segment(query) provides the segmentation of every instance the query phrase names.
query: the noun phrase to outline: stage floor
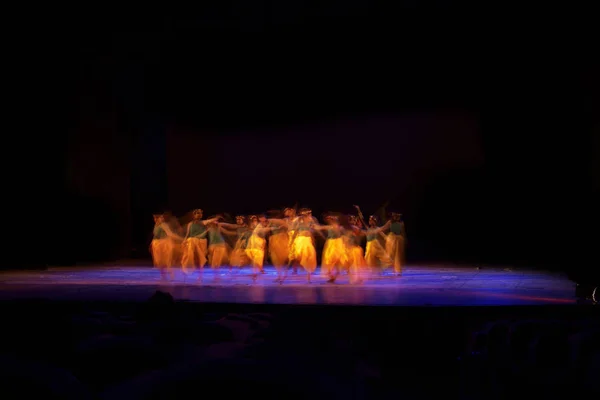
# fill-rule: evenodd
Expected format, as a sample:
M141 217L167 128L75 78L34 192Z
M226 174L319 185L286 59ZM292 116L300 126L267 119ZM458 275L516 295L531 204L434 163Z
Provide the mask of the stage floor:
M72 268L55 268L43 271L0 272L0 300L39 299L88 301L145 301L157 290L168 292L177 300L210 303L239 303L337 305L426 306L466 306L561 305L576 304L575 285L562 274L529 270L479 269L472 267L430 266L408 266L401 278L390 274L373 277L365 283L358 285L349 284L347 276L343 275L333 285L318 275L309 285L304 274L290 275L282 286L275 282L275 270L269 266L254 284L248 270L230 272L225 270L217 272L205 268L203 282L197 282L197 273L187 278L177 269L174 281L162 283L157 270L147 266L89 266Z

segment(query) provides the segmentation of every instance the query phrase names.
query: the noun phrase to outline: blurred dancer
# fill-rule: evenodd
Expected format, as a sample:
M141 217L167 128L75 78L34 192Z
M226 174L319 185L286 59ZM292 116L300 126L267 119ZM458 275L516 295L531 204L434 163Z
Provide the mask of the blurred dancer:
M372 214L369 218L369 226L366 233L367 241L366 252L365 259L368 267L378 267L382 273L382 271L392 265L392 261L389 255L381 244L380 240L385 237L382 232L391 226L391 221L388 221L385 225L380 227L378 226L379 222L377 217Z
M222 233L226 233L229 234L234 232L229 231L223 227L217 222L219 218L218 219L207 224L207 228L209 241L208 252L208 262L212 270L218 270L223 265L227 263L229 259L229 248L224 238ZM218 273L216 273L214 279L218 281ZM201 281L201 276L199 278Z
M348 261L347 262L347 267L350 279L350 283L362 283L366 272L366 263L362 246L360 245L362 237L364 233L360 227L362 225L356 216L349 216L348 220L350 227L349 229L345 230L345 235Z
M284 220L286 221L288 237L288 248L289 250L287 259L288 261L288 270L291 264L293 276L297 274L298 262L293 258L294 251L293 246L294 230L294 226L297 220L296 208L286 208L284 211Z
M202 220L204 210L198 209L193 210L193 219L187 226L183 246L183 252L181 262L183 272L187 275L190 271L190 268L195 265L199 268L203 268L207 261L207 224L217 221L218 217L216 218L206 220Z
M183 255L183 248L182 244L181 239L184 235L184 230L180 224L178 219L169 212L164 213L165 222L172 232L176 234L179 239L178 240L173 248L173 266L181 264Z
M290 250L290 241L287 218L283 220L270 220L271 234L269 238L269 254L271 261L277 272L277 282L282 283L286 276L287 272L287 266Z
M166 279L168 271L171 278L174 278L174 274L171 269L174 262L174 251L177 244L181 242L182 238L174 232L172 230L166 222L164 214L157 214L153 216L155 224L153 231L153 239L151 243L150 250L152 255L154 266L160 270L161 278Z
M234 266L239 268L250 265L250 260L246 253L246 250L249 238L252 232L248 225L247 218L240 215L236 217L236 225L225 224L221 224L222 226L231 227L235 227L235 231L237 238L230 260L230 271Z
M392 260L380 242L381 238L385 239L383 232L385 230L391 225L391 221L388 221L384 226L378 227L378 219L376 215L371 215L367 226L366 233L367 242L365 258L367 266L370 268L378 268L381 273L384 269L392 265ZM359 218L364 223L363 217L359 207L355 206L357 209L359 214Z
M404 225L401 214L392 212L391 215L390 231L386 238L386 251L392 260L394 271L399 277L402 273L402 267L404 263L405 233Z
M305 208L300 211L300 215L295 221L293 225L292 254L291 256L292 262L297 262L304 268L307 273L307 279L308 283L311 283L311 275L315 272L317 264L316 253L313 234L315 231L316 221L312 215L312 210Z
M327 230L327 238L324 245L321 268L321 275L328 277L328 283L334 283L342 268L347 264L348 260L345 243L343 236L344 232L343 228L340 226L338 217L333 215L328 215L325 220L328 225L322 226L315 225L315 229L323 230Z
M256 281L258 273L264 273L264 264L266 241L266 236L271 229L276 225L272 225L270 221L263 214L259 217L255 216L251 216L250 228L252 229L252 233L248 241L246 252L251 261L253 270L252 275L253 280Z

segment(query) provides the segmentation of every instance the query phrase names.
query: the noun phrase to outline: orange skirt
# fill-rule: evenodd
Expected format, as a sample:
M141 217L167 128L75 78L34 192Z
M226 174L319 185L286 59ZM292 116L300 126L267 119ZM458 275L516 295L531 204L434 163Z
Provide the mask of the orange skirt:
M272 263L275 267L279 268L287 265L288 257L290 252L289 239L287 232L281 232L273 235L269 238L269 255Z
M205 266L207 261L207 239L203 239L191 237L186 239L183 243L183 251L181 263L183 272L186 273L192 272L189 269L195 266L201 268Z
M174 259L174 254L175 244L172 239L168 238L161 239L156 239L152 240L151 245L151 252L153 260L154 266L158 268L166 268L170 269L173 265Z
M312 273L316 270L317 262L316 255L316 251L313 242L312 238L307 236L296 236L293 245L293 257L307 272Z
M213 244L208 247L208 261L212 269L216 269L227 263L229 258L228 251L228 246L224 243L219 243L217 244Z

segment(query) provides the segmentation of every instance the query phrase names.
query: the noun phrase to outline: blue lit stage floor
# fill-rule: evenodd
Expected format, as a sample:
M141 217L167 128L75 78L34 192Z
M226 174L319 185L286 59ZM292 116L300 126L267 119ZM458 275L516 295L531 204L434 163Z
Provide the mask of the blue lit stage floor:
M214 271L205 268L202 282L198 282L196 273L186 279L181 271L176 270L174 280L170 282L161 281L157 270L150 267L118 266L92 266L71 268L55 268L43 271L0 272L0 300L37 299L90 301L145 301L157 290L168 292L177 300L208 303L238 303L340 305L421 306L468 306L561 305L576 304L574 284L561 274L529 270L477 269L473 267L429 266L408 266L401 278L390 274L374 276L362 284L350 284L347 276L342 275L335 284L327 283L323 277L317 275L312 284L307 284L305 274L290 275L282 286L275 282L275 270L270 266L253 284L249 270L235 271L230 274L228 270Z

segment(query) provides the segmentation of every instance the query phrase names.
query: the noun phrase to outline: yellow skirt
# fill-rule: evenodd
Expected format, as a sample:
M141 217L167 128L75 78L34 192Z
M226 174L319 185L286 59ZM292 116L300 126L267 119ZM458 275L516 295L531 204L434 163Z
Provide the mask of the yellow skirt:
M293 245L293 259L297 261L307 272L312 273L316 270L317 262L316 255L316 251L313 242L312 238L307 236L296 236Z
M386 253L390 256L394 270L397 274L402 272L402 267L404 263L404 237L390 232L386 238Z
M292 231L288 231L288 248L289 246L288 261L295 259L294 258L294 238L293 240L294 232L296 231L290 230Z
M219 243L217 244L213 244L208 247L208 261L212 269L216 269L227 263L228 259L228 246L224 243Z
M247 239L242 239L238 239L234 248L231 255L230 265L237 267L242 267L250 264L250 258L247 256L246 251L247 243Z
M392 265L392 261L386 251L377 239L367 242L365 259L368 267L377 267L386 268Z
M333 239L327 239L325 243L323 251L322 264L321 271L322 275L329 275L334 267L342 267L347 264L348 260L347 250L343 237Z
M175 245L173 241L169 238L165 238L163 239L153 239L150 247L153 260L154 266L158 268L171 268L173 264L174 260L174 251Z
M183 251L181 262L183 272L187 273L191 271L188 270L195 265L201 268L204 267L207 261L207 239L194 238L192 237L186 239L183 243L182 247ZM198 264L195 263L197 256Z
M249 238L246 253L250 260L253 266L258 268L261 270L263 269L265 252L265 248L266 240L254 234Z
M287 262L290 250L289 249L289 235L285 232L281 232L273 235L269 238L269 254L273 265L278 268L285 266Z
M364 256L364 252L361 246L356 245L348 247L348 265L349 273L353 276L366 272L366 268L367 264Z

